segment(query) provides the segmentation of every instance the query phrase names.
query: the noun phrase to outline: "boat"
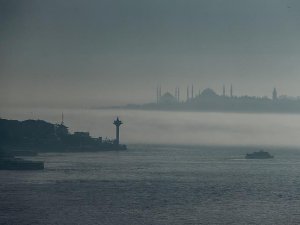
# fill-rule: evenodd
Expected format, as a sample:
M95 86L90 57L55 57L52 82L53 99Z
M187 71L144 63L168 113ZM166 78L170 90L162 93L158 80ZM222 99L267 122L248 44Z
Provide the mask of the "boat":
M44 162L42 161L36 161L26 160L19 158L12 157L8 158L0 158L0 170L43 170L44 168Z
M251 153L250 154L246 154L245 158L248 159L265 159L274 158L274 156L270 155L271 154L265 151L261 150L260 151Z
M11 151L5 150L0 147L0 170L40 170L44 169L44 162L42 161L37 161L25 160L21 158L15 157L15 156Z

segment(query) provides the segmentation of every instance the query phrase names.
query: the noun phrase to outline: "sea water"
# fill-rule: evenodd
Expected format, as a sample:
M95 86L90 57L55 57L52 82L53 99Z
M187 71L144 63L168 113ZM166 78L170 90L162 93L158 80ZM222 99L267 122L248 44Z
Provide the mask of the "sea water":
M241 147L157 145L130 145L127 151L110 151L90 153L48 153L40 154L35 160L45 160L45 171L0 171L0 224L45 224L49 225L60 224L80 225L109 224L214 224L300 224L300 150L291 148L269 148L268 151L276 158L264 160L245 160L244 155L257 149L250 147Z
M41 119L55 123L61 123L61 113L64 112L64 123L72 131L88 131L93 137L114 138L115 132L112 122L118 115L124 123L121 127L121 143L129 144L127 151L109 151L90 153L43 153L32 160L45 160L45 171L0 171L0 224L25 225L33 224L62 225L126 224L130 225L151 224L262 224L300 224L300 114L253 114L194 112L169 112L126 110L24 109L7 109L1 108L0 113L1 118L24 120L29 119ZM244 160L245 154L261 149L269 151L276 158L264 160Z

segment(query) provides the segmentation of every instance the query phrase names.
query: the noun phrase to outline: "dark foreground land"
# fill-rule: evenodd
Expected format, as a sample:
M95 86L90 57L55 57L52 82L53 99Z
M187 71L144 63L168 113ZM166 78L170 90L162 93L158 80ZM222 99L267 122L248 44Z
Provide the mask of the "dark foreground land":
M300 153L297 149L266 149L277 157L273 159L261 160L244 160L245 153L255 151L257 148L205 147L143 146L130 146L129 151L106 151L90 153L43 153L37 158L45 161L46 168L42 171L0 171L0 224L16 224L20 225L35 224L93 225L98 224L104 225L129 224L137 225L144 224L170 224L174 225L195 224L300 224L299 208L300 204Z
M111 150L119 150L126 149L126 145L120 145L111 140L102 140L102 137L96 138L91 137L88 132L80 132L70 133L67 127L63 124L54 124L41 120L27 120L23 121L0 119L0 146L6 151L12 152L15 155L33 155L37 152L67 152L88 151Z

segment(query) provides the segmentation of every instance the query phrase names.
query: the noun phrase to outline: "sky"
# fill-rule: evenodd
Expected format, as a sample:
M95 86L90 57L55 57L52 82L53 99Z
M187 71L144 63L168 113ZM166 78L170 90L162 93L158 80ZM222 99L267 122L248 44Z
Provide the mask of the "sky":
M24 0L0 0L0 107L8 106L29 107L88 107L117 105L131 103L143 103L156 101L156 87L161 84L163 92L168 91L172 93L177 85L181 90L181 99L185 99L185 88L193 83L195 89L213 88L216 92L221 93L223 83L227 88L227 94L232 83L235 95L271 96L273 88L276 87L279 95L284 94L300 97L300 1L294 0L142 0Z

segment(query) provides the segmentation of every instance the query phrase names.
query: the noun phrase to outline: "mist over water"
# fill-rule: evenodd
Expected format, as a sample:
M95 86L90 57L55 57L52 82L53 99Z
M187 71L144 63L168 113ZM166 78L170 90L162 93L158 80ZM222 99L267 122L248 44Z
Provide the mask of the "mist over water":
M89 132L92 137L115 139L115 128L113 121L118 117L123 123L120 128L120 143L128 146L127 151L118 151L118 145L101 145L98 140L87 139L84 134L68 136L62 126L54 130L45 125L45 135L26 135L43 131L42 127L34 126L23 129L19 126L0 129L0 135L11 142L11 146L0 146L0 225L93 225L97 224L106 225L259 224L267 225L300 224L300 114L237 113L129 110L121 109L95 109L110 106L150 107L156 101L155 109L176 107L200 109L282 112L300 112L300 75L300 1L294 0L186 0L113 0L68 1L54 0L0 1L0 118L19 120L42 120L57 124L64 123L72 133L78 131ZM44 161L44 170L5 170L12 165L34 164L31 161ZM247 159L245 154L261 150L269 152L275 158L265 159ZM29 152L37 150L38 155L19 159L13 155Z
M294 114L277 114L233 113L193 112L148 111L130 110L103 110L81 109L27 109L1 109L0 116L4 118L21 120L30 119L40 119L55 123L60 123L62 111L64 114L64 124L69 127L71 132L78 131L88 131L94 137L115 138L115 129L112 122L118 115L124 123L121 127L121 143L164 144L203 145L251 145L284 146L300 146L300 115Z

